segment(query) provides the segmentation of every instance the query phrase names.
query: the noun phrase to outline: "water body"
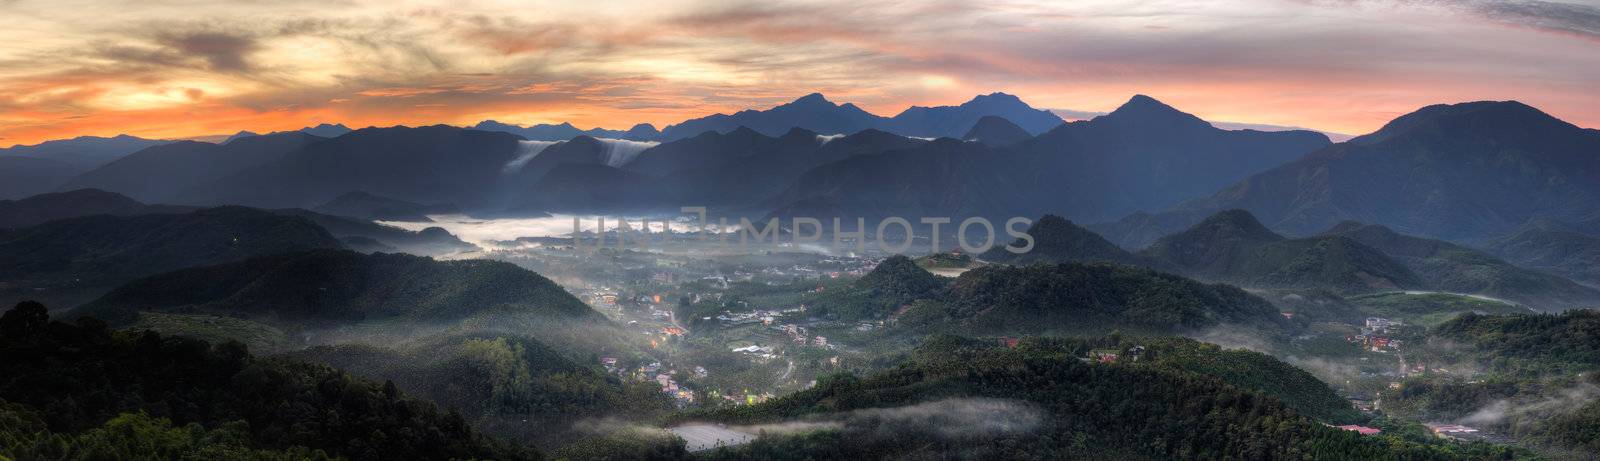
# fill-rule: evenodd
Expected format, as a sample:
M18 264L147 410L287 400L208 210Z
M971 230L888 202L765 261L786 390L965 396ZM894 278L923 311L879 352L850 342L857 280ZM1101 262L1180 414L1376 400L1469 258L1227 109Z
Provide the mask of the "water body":
M706 424L692 424L666 429L670 432L684 439L689 452L702 451L722 446L731 447L749 443L755 439L756 435L734 430L721 426Z

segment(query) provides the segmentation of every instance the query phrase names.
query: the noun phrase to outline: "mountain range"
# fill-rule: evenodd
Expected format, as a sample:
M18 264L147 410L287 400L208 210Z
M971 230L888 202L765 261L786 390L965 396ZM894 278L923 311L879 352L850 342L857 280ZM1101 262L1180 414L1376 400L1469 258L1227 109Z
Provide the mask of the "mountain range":
M82 301L116 285L138 278L180 268L231 261L295 250L340 247L339 242L327 231L310 220L240 207L222 207L179 214L148 214L132 216L93 215L57 220L0 234L0 259L8 262L0 266L0 294L12 300L22 297L52 300Z
M1247 209L1261 218L1268 226L1290 234L1311 235L1346 220L1385 225L1401 233L1452 240L1465 240L1505 234L1532 220L1542 218L1572 223L1591 222L1600 212L1600 131L1583 129L1515 101L1483 102L1428 106L1398 118L1376 132L1336 144L1245 179L1214 194L1178 207L1185 210Z
M882 117L812 94L773 108L695 119L664 128L659 139L552 125L528 136L445 126L370 128L322 139L338 125L238 139L223 145L116 138L79 139L24 147L31 149L76 143L145 146L98 167L68 167L51 155L1 156L6 161L30 164L53 189L101 188L146 201L204 206L234 204L272 208L311 208L356 191L410 203L448 203L469 214L537 214L553 210L580 212L674 212L681 206L700 204L746 216L860 216L871 220L894 215L1011 217L1053 214L1081 222L1124 249L1138 249L1226 209L1247 209L1275 233L1311 237L1346 220L1381 225L1407 235L1476 244L1511 233L1530 221L1547 218L1592 235L1600 223L1600 158L1590 154L1600 146L1600 131L1579 128L1515 101L1430 106L1399 118L1373 133L1333 145L1323 134L1306 131L1225 130L1141 94L1104 116L1067 123L1001 92L954 106L910 109L894 117Z
M1326 136L1311 132L1224 131L1148 97L1137 96L1112 113L1090 120L1060 125L1032 139L999 147L947 139L873 156L855 156L811 170L770 203L771 208L786 216L864 216L870 219L896 215L1005 217L1056 214L1090 222L1172 205L1328 145Z
M0 199L20 198L53 191L65 181L79 174L141 149L168 143L169 141L152 140L125 135L110 138L87 136L63 140L48 141L34 145L20 145L0 150Z
M1032 108L1015 96L999 92L980 96L958 106L911 107L893 117L883 117L868 112L851 103L835 104L817 92L767 110L744 110L731 115L719 114L689 120L663 128L661 137L666 141L696 136L709 131L726 133L743 126L769 136L779 136L796 127L827 135L855 133L867 129L876 129L910 137L958 137L965 133L982 117L992 115L1006 118L1032 134L1042 133L1064 122L1051 112Z

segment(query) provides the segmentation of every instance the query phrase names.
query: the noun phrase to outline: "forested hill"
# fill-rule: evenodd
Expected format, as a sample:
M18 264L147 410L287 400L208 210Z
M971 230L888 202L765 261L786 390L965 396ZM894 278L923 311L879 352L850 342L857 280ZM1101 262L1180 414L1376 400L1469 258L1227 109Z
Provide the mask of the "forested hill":
M213 346L201 341L163 336L150 332L110 332L104 323L87 318L71 324L50 321L44 305L23 302L0 317L0 392L0 459L309 459L327 455L358 460L428 459L537 459L540 455L480 435L457 414L442 412L432 404L405 397L394 387L356 379L325 366L254 357L236 342Z
M1238 325L1269 334L1284 331L1288 324L1271 304L1232 286L1200 283L1183 277L1135 267L1100 263L1070 263L1024 267L988 266L963 273L940 297L913 306L899 321L901 326L989 334L1037 334L1047 332L1101 332L1117 329L1153 333L1175 333L1194 332L1224 324Z
M1467 313L1442 324L1430 332L1431 336L1453 345L1466 346L1472 349L1479 365L1498 371L1524 371L1538 373L1586 372L1600 369L1600 310L1572 310L1561 314L1485 315Z
M709 459L866 459L931 457L1055 459L1479 459L1507 456L1510 449L1485 445L1420 444L1387 437L1367 437L1314 422L1267 395L1228 384L1210 376L1156 367L1085 363L1059 349L1033 347L1027 340L1013 349L980 345L960 339L943 339L896 368L866 378L840 374L819 381L816 387L762 404L687 415L684 419L702 419L789 431L787 435L771 436L742 447L711 452Z
M0 234L0 300L42 299L70 307L105 293L107 289L136 278L187 267L214 264L291 251L340 247L340 243L327 231L311 221L243 207L220 207L179 214L153 214L130 216L87 216L53 221Z
M114 323L132 322L140 311L195 313L259 319L276 323L302 323L310 325L378 319L442 320L461 319L489 311L520 313L557 318L599 318L599 314L544 277L508 263L481 260L445 261L400 254L362 254L344 250L317 250L262 257L232 263L179 270L134 281L81 308L76 314L98 316Z

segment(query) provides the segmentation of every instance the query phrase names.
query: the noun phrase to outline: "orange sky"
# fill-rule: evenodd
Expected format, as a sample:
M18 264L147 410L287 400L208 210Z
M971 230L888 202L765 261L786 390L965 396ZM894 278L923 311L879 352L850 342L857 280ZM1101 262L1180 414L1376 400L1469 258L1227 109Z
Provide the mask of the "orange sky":
M1435 102L1518 99L1579 125L1600 128L1600 9L1593 2L1321 0L1180 2L1045 1L809 2L651 1L552 2L259 2L151 1L130 3L0 0L8 28L0 31L0 146L85 135L128 134L167 138L293 129L328 121L350 125L472 124L487 118L520 124L572 122L580 127L625 128L641 121L663 126L706 114L772 106L815 91L887 116L914 105L958 104L977 94L1005 90L1040 108L1105 111L1140 92L1211 120L1300 126L1345 133L1367 133L1395 116Z

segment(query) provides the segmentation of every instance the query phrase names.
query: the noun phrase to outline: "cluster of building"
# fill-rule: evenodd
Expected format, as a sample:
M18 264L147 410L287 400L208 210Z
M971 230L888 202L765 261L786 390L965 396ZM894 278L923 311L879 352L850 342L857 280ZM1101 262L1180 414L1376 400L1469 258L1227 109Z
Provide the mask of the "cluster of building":
M1109 364L1121 361L1130 362L1136 362L1145 357L1146 349L1141 345L1137 345L1125 350L1121 349L1111 348L1094 349L1088 352L1085 357L1080 358L1081 361L1092 363L1104 363ZM1011 343L1013 348L1015 343Z
M1385 353L1392 349L1400 349L1401 341L1388 337L1390 331L1403 325L1402 321L1369 316L1361 328L1360 334L1346 336L1347 342L1358 345L1363 349Z
M684 408L695 404L697 400L695 393L689 389L681 387L674 377L677 373L677 370L664 369L662 363L657 361L642 365L632 370L624 369L618 365L618 359L614 357L604 357L600 361L608 373L615 374L624 379L630 379L643 381L654 380L660 387L661 391L674 399L679 408ZM706 377L707 371L702 367L696 367L694 372L696 377L701 378Z
M1357 432L1362 435L1375 435L1381 433L1382 429L1368 427L1359 425L1347 425L1331 426L1329 427L1334 427L1345 430Z
M1429 423L1425 425L1431 432L1437 436L1450 439L1461 440L1473 440L1482 438L1478 429L1456 424L1449 424Z
M812 345L816 347L827 348L831 347L826 337L820 335L810 336L806 327L793 324L781 324L779 325L773 325L773 329L778 329L784 332L790 336L791 341L800 346Z

